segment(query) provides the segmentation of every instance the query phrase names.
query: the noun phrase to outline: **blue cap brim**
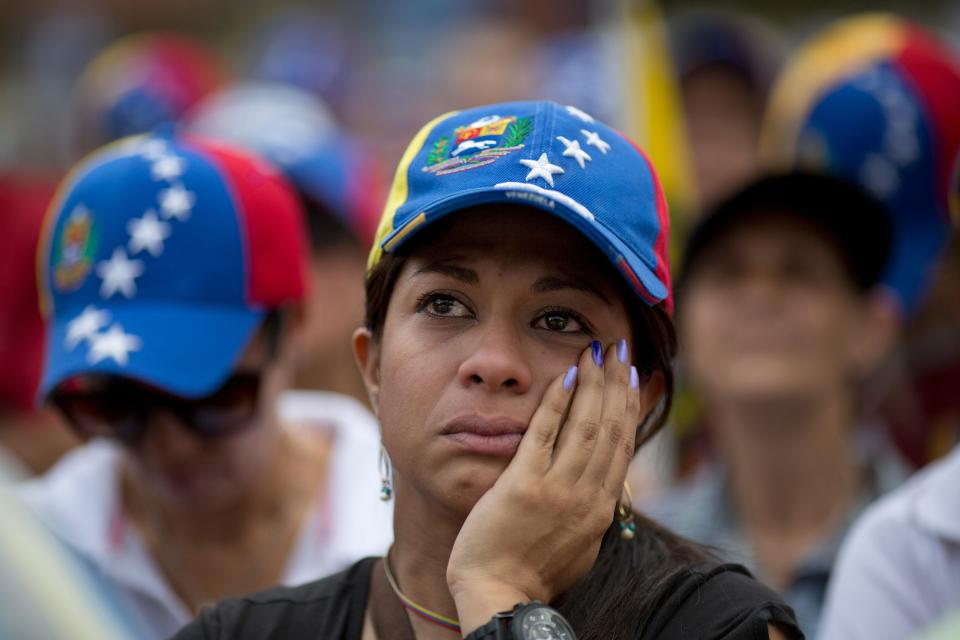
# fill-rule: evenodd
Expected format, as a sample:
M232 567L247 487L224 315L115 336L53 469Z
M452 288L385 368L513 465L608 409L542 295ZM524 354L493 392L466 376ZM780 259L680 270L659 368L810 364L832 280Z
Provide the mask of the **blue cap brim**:
M200 397L210 394L224 383L265 317L265 312L260 310L217 307L201 307L171 304L149 305L132 303L113 305L109 308L110 326L120 325L125 333L136 336L140 344L139 349L131 351L125 366L110 357L94 362L89 361L89 342L82 342L70 350L65 343L68 325L75 315L62 314L48 329L44 373L37 396L42 401L61 383L76 375L105 374L133 378L182 397Z
M561 199L546 193L522 188L485 187L481 189L460 192L455 195L433 203L423 209L420 216L415 217L405 226L395 230L383 240L382 247L387 253L395 251L425 228L454 212L481 205L500 203L534 208L553 215L571 225L585 236L604 254L633 290L650 306L666 299L668 295L667 287L655 274L654 270L611 231L594 219L592 220ZM636 277L637 283L624 271L621 262L625 262Z

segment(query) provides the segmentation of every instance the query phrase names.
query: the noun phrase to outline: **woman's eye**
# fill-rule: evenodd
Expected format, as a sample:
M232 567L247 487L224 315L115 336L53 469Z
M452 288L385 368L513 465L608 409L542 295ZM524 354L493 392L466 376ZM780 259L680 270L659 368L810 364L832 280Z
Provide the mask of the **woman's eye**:
M470 317L470 311L465 305L451 296L442 294L429 294L421 298L418 307L418 311L424 311L434 316L447 317Z
M586 323L574 314L567 311L552 311L543 314L538 318L534 324L535 327L559 332L572 333L589 333L590 331Z

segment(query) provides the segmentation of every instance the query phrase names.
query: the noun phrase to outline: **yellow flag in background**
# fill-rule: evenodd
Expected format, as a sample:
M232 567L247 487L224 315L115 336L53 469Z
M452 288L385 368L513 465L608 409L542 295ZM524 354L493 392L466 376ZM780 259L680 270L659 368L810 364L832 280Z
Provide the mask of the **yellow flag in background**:
M652 0L619 0L619 20L622 42L620 67L622 75L623 121L625 132L638 142L649 155L661 180L671 210L671 254L674 259L696 211L698 202L690 159L683 106L672 59L668 31L657 3Z

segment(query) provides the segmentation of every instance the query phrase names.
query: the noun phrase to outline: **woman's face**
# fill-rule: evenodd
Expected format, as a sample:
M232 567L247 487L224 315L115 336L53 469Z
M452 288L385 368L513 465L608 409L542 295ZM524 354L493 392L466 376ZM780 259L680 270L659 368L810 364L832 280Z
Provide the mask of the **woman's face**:
M461 212L442 222L406 261L391 296L380 342L374 342L362 331L356 341L358 357L382 424L384 444L394 464L398 494L411 489L464 515L505 469L549 383L576 362L580 353L595 338L606 344L632 335L626 309L606 260L575 229L543 212L513 207L487 207Z

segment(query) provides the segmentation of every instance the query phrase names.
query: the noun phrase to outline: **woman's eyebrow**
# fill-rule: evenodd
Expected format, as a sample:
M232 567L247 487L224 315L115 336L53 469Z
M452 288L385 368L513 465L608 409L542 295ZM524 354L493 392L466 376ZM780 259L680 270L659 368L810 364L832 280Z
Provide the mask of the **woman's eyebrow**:
M442 261L427 263L412 273L414 277L425 274L431 273L435 273L451 277L470 285L475 285L479 284L479 278L475 270L458 266Z
M571 276L545 276L538 279L530 289L535 293L544 293L567 289L582 291L597 297L609 306L612 304L608 297L588 282Z

